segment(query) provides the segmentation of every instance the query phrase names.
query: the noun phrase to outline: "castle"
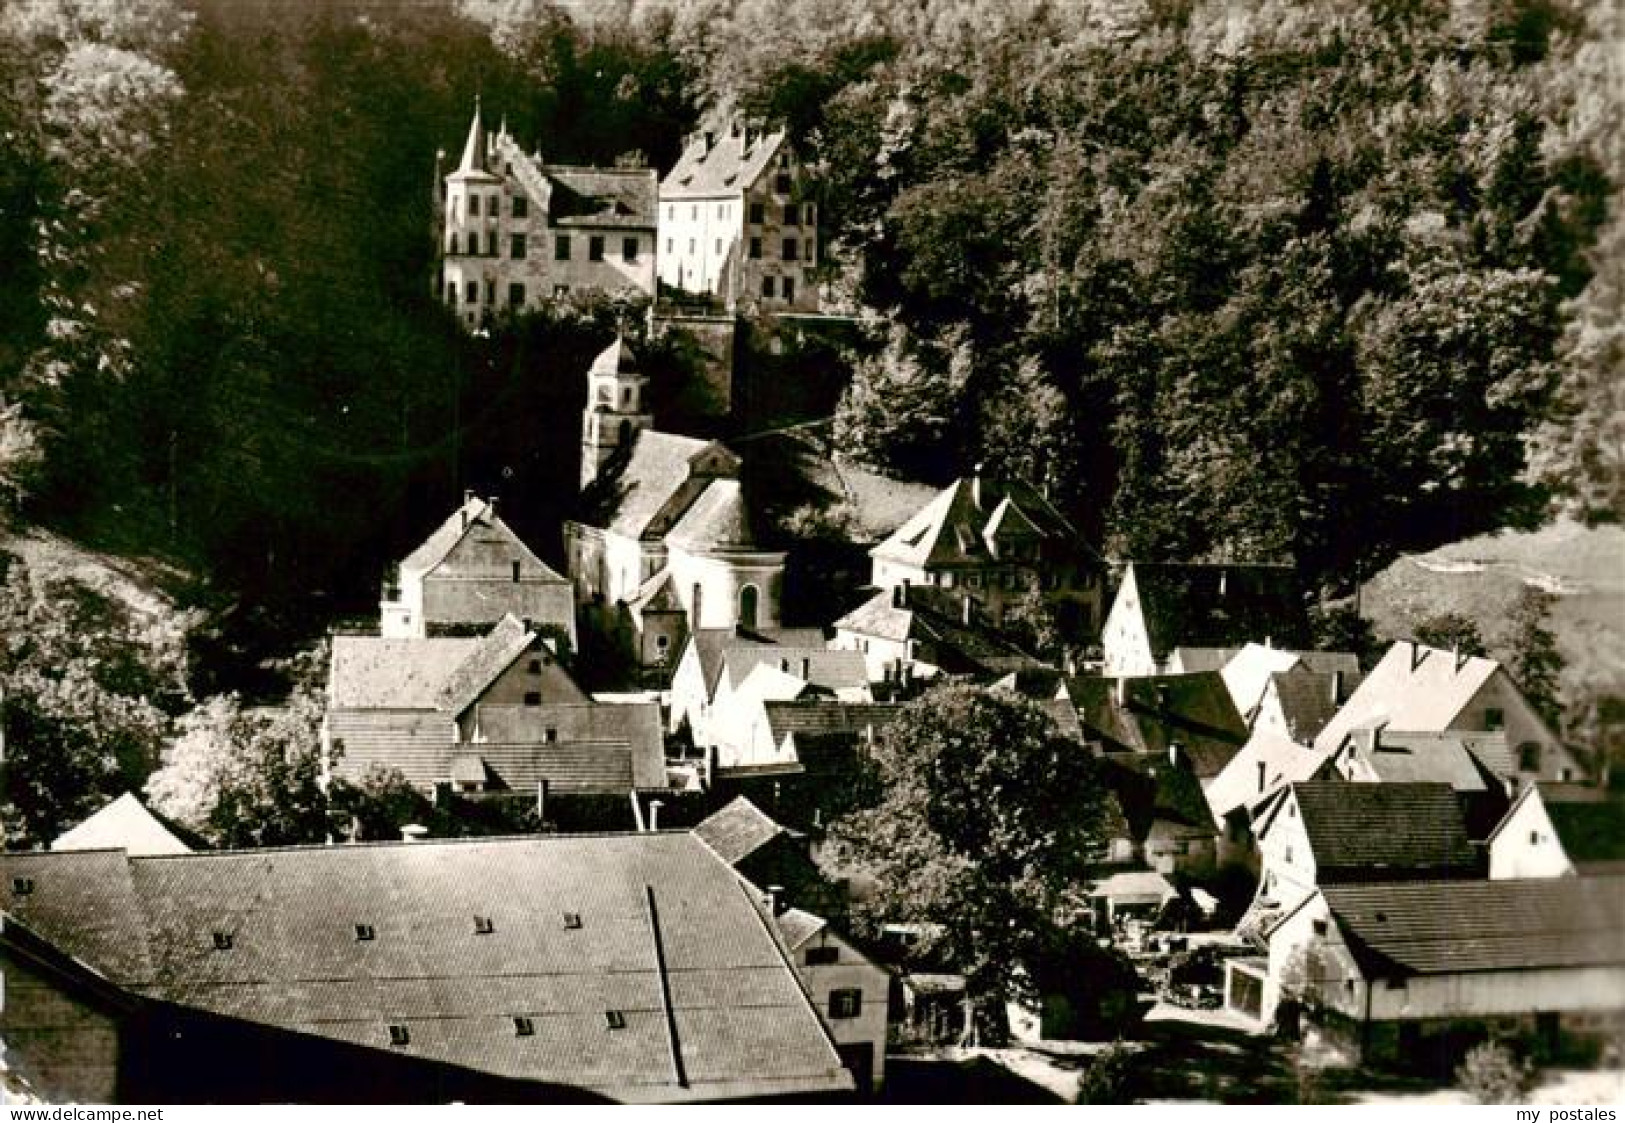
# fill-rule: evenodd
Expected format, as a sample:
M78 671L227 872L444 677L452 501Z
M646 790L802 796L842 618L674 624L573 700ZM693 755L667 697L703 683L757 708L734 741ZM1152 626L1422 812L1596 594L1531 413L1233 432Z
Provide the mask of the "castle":
M817 313L820 299L811 275L818 259L817 209L784 131L734 123L691 135L671 172L660 182L652 169L577 167L548 164L522 149L503 122L494 132L486 129L478 99L458 165L447 175L437 167L436 211L440 260L438 293L470 330L503 311L521 311L573 293L629 293L652 299L665 291L684 303L701 303L723 313Z

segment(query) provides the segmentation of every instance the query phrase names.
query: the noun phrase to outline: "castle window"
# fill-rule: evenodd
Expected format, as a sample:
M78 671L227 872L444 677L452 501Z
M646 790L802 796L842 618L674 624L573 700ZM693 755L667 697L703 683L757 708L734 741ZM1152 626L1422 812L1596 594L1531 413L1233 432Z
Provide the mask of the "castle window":
M479 295L478 283L475 281L470 281L466 283L466 299L468 303L473 304L478 303Z
M571 253L570 236L566 234L560 234L555 236L554 256L556 261L570 261Z
M457 297L457 288L455 282L447 282L445 286L445 298L448 304L455 304Z
M782 292L783 298L787 301L792 301L795 297L795 283L793 278L789 277L784 277L782 284Z
M602 236L589 236L589 260L595 262L601 262L604 258L605 241Z
M792 238L785 238L782 244L782 256L783 260L789 262L797 260L798 252L798 244L796 239Z
M528 200L525 196L517 195L512 198L512 216L516 218L524 218L528 216Z
M749 204L749 219L750 223L760 225L765 221L765 204L757 202Z
M791 190L791 176L786 172L780 172L775 177L775 192L782 195L788 195Z
M749 241L748 257L752 259L760 259L762 256L762 239L759 237L752 237Z
M637 260L639 255L639 239L635 237L623 238L622 253L623 260L629 262Z
M798 205L794 203L784 205L783 216L783 223L787 226L794 226L799 225L799 209Z
M487 232L487 254L494 257L498 255L498 236L495 230Z
M490 196L488 209L487 213L494 218L500 215L500 196L495 194Z
M480 213L480 197L477 195L470 195L468 200L469 208L468 212L471 217L477 217Z
M478 255L479 251L478 232L470 231L467 235L467 253L471 255Z
M522 260L526 258L527 252L526 235L522 233L512 233L510 237L510 258L517 260Z
M508 296L510 306L517 308L523 305L525 301L526 291L524 283L513 282L509 284Z
M494 305L496 300L495 280L491 279L487 279L485 289L485 301L487 304Z
M775 282L773 276L764 276L762 279L762 286L761 290L764 297L773 297L775 294Z

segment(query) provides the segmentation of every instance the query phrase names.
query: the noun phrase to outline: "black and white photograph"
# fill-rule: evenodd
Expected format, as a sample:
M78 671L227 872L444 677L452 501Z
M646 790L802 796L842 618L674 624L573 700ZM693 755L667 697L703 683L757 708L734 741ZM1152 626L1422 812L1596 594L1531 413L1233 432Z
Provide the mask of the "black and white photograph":
M951 1106L1307 1105L1407 1111L1541 1104L1605 1122L1625 1099L1625 4L1618 0L0 0L0 1102L13 1118L203 1122L193 1105L351 1105L369 1123L445 1105L820 1104L872 1112Z

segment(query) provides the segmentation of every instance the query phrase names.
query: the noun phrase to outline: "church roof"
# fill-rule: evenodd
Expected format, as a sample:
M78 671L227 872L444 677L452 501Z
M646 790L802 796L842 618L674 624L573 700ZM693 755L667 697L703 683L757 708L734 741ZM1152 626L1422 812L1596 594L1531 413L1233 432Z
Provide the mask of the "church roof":
M622 336L619 335L594 359L589 369L589 375L637 374L639 369L637 360L629 345Z
M722 548L749 549L755 545L749 514L739 481L730 479L711 480L666 537L669 543L690 549L703 550Z

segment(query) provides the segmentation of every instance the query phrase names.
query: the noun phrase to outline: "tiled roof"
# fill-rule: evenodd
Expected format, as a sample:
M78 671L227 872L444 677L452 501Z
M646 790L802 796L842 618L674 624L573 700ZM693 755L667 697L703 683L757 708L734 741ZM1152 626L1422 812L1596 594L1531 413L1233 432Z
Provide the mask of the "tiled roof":
M750 549L755 546L755 540L740 483L732 479L710 481L666 535L670 543L692 550L731 549Z
M713 143L707 148L702 134L697 134L686 145L677 162L661 183L659 191L660 199L714 198L738 194L754 183L767 167L786 137L783 130L770 131L752 130L748 137L744 129L721 128L713 131Z
M628 538L662 537L694 501L710 480L691 478L691 461L712 446L711 442L653 430L639 430L626 463L602 476L596 486L599 512L587 521Z
M1414 882L1323 886L1321 892L1354 952L1367 969L1405 974L1446 974L1504 970L1625 965L1625 942L1619 938L1625 919L1625 878L1561 878L1532 880Z
M760 668L769 667L798 679L817 689L829 691L865 688L868 684L867 667L860 652L822 647L745 646L732 649L727 654L727 663L733 682L738 685Z
M1347 682L1347 691L1341 697L1347 697L1359 672L1357 657L1349 653L1323 652L1300 652L1249 641L1224 666L1221 672L1240 712L1247 714L1258 705L1272 676L1289 672L1300 672L1313 675L1340 673ZM1325 693L1329 699L1331 691L1329 681ZM1185 671L1194 669L1186 665Z
M1449 728L1465 706L1499 669L1499 664L1487 658L1467 656L1458 657L1451 652L1404 641L1395 643L1367 676L1317 738L1317 747L1335 749L1352 729L1379 723L1397 731L1439 731Z
M758 632L735 628L731 629L698 629L691 633L689 642L693 647L699 659L708 696L714 694L722 672L732 651L756 647L820 649L824 647L823 632L818 629L786 629Z
M1375 747L1360 736L1353 737L1341 751L1350 779L1380 782L1440 782L1448 784L1457 792L1481 792L1499 786L1492 773L1488 775L1469 745L1482 749L1489 741L1500 741L1499 753L1492 749L1488 756L1505 755L1505 733L1484 734L1447 732L1439 733L1393 733L1381 731L1375 734Z
M780 836L787 833L785 829L744 796L739 796L705 819L692 832L725 862L735 865Z
M1582 872L1587 872L1587 867L1603 867L1625 862L1625 798L1596 789L1560 789L1541 784L1539 793L1548 816L1568 858Z
M1285 673L1271 674L1268 690L1274 693L1291 736L1306 744L1312 743L1360 681L1357 674L1339 677L1337 672L1317 672L1300 669ZM1339 697L1334 701L1334 686Z
M818 736L847 735L856 738L871 730L877 734L891 724L904 709L903 705L894 703L853 703L830 700L809 701L769 701L765 703L771 737L777 745L789 734Z
M478 640L468 656L444 682L435 700L436 707L454 714L460 714L506 669L535 642L537 636L512 614L506 614L487 635Z
M157 858L128 858L121 853L0 856L0 901L7 913L136 995L309 1036L389 1049L388 1025L403 1024L411 1032L405 1055L503 1077L564 1085L627 1100L700 1100L838 1090L850 1086L831 1043L767 921L733 872L692 835L682 832L316 847ZM688 1084L678 1084L655 950L657 922L679 1056ZM17 897L11 882L23 874L34 878L34 892ZM513 1017L530 1018L533 1035L516 1037ZM623 1014L624 1029L605 1028L610 1010ZM371 939L357 939L357 924L369 926ZM217 948L215 933L229 935L229 948ZM475 917L490 920L490 932L478 932Z
M1309 780L1327 759L1326 755L1268 731L1255 731L1246 744L1225 767L1206 787L1205 794L1216 818L1221 820L1236 808L1256 805L1267 794L1284 784L1293 784ZM1263 767L1263 782L1259 779L1261 763Z
M902 594L896 589L882 590L834 623L834 629L897 643L914 640L919 660L939 667L948 674L1003 674L1044 669L1041 662L1007 640L977 615L973 602L971 623L965 624L963 604L968 595L930 587L911 587Z
M1078 536L1069 523L1038 491L1023 481L963 478L948 486L906 523L871 551L874 556L918 567L986 564L994 560L991 544L995 532L1006 526L1009 532L1021 538L1064 542L1068 548L1078 547Z
M1118 680L1095 676L1079 676L1065 680L1065 695L1076 708L1087 739L1101 741L1109 748L1121 751L1154 753L1166 758L1169 744L1179 743L1197 775L1205 781L1219 774L1250 736L1218 672L1155 676ZM1126 702L1116 700L1120 681Z
M1317 876L1323 884L1379 876L1473 874L1477 864L1454 792L1446 783L1354 783L1330 781L1293 784L1291 791L1314 854Z
M798 950L811 938L828 926L824 919L813 914L797 908L791 908L776 916L777 926L787 945L792 951Z
M555 730L558 741L585 744L615 743L625 745L630 752L634 784L640 791L666 788L663 730L658 702L621 704L587 702L534 705L481 705L475 713L478 728L487 741L514 744L546 743L548 728Z
M427 573L442 566L461 543L472 538L472 548L461 552L450 574L464 578L511 579L513 561L520 561L522 574L527 580L566 584L567 580L546 564L498 517L492 504L476 497L471 497L399 565L403 572Z
M1221 671L1241 651L1240 647L1205 647L1181 646L1175 648L1169 655L1170 666L1176 665L1181 673L1195 673L1209 671Z
M1176 647L1233 647L1267 638L1285 647L1303 643L1309 638L1306 608L1296 571L1289 566L1217 564L1152 564L1135 562L1132 567L1152 653L1160 659Z
M1199 778L1188 768L1173 764L1165 754L1139 753L1109 753L1101 758L1105 768L1106 783L1113 793L1133 839L1142 843L1156 821L1189 829L1196 834L1207 834L1215 831L1215 820L1204 796Z
M544 164L540 170L554 184L549 199L549 222L557 226L603 226L636 229L653 229L657 224L658 181L654 170L584 167Z
M52 851L73 851L121 849L138 856L189 853L192 849L179 838L132 793L126 792L104 806L85 820L56 838L51 844Z
M338 635L332 641L330 695L333 708L356 709L434 709L448 681L480 644L479 638L435 637L424 639L384 639L375 637Z
M866 545L880 541L910 519L937 494L938 489L929 485L889 478L845 462L825 432L804 428L755 434L737 442L751 450L751 473L767 503L765 509L793 538L794 528L782 526L786 519L805 509L839 512L843 540Z

